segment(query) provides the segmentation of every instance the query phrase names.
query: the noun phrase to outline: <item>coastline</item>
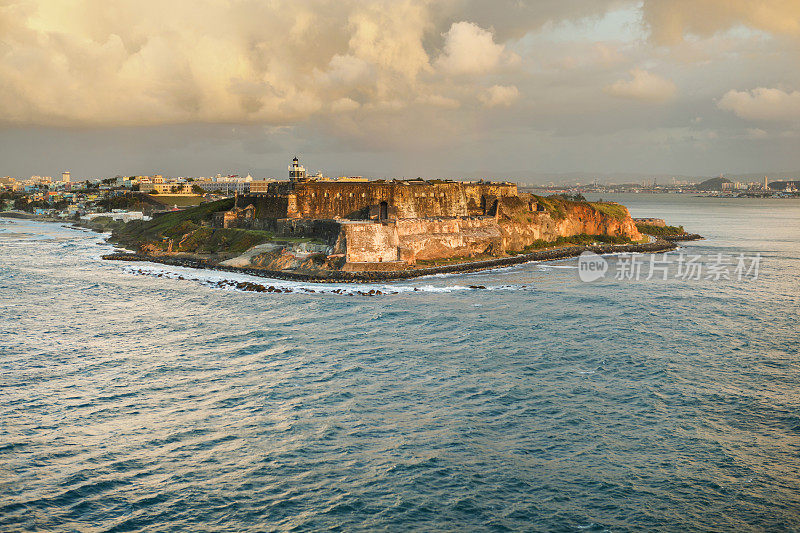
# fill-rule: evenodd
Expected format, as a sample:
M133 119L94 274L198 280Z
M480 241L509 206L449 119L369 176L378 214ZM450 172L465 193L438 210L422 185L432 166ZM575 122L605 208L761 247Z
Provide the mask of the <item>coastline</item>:
M678 247L676 243L704 239L700 234L688 234L659 236L653 242L637 244L567 246L494 259L470 261L440 266L388 271L327 271L323 273L306 273L245 267L226 266L203 259L168 256L153 256L132 252L117 252L101 255L102 260L138 262L147 262L182 267L244 274L262 278L317 283L366 283L410 279L440 274L471 273L540 261L552 261L576 257L587 250L599 255L621 253L656 253L674 250ZM55 219L35 215L21 216L14 213L7 217L62 224L73 229L100 231L88 225L73 221ZM4 211L0 216L11 214Z
M488 260L467 262L435 267L393 271L329 271L324 274L308 274L296 272L268 270L255 268L235 267L209 263L205 260L173 257L157 257L134 253L115 253L103 255L102 259L107 260L157 263L166 265L236 273L265 278L316 283L365 283L408 279L440 274L463 273L475 272L539 261L550 261L576 257L587 250L599 255L619 253L653 253L664 252L676 249L678 241L702 239L700 235L692 234L683 236L676 236L671 240L660 238L654 242L638 244L571 246Z

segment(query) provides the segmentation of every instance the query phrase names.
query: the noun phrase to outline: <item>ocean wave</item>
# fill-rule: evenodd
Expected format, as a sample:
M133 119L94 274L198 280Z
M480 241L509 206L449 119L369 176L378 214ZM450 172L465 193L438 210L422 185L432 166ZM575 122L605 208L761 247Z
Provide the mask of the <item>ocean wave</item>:
M300 294L325 294L371 296L377 296L413 293L449 293L480 290L491 291L509 291L532 290L528 285L507 284L499 285L458 284L438 286L433 284L382 284L378 283L364 284L334 284L298 282L231 273L220 274L205 270L182 267L165 267L157 264L137 263L133 265L124 265L123 270L129 274L192 282L215 289L265 293Z

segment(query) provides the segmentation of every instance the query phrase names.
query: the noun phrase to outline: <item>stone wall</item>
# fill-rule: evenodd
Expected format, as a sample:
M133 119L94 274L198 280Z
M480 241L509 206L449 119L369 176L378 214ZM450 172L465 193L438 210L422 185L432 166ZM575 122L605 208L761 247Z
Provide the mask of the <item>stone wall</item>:
M240 196L238 201L240 206L254 205L255 209L255 218L258 220L287 218L289 199L288 195L279 196L281 195L264 194L252 195L253 194Z
M252 203L256 206L256 218L265 218L368 219L369 208L382 202L395 207L397 218L458 217L484 214L497 198L517 195L516 184L451 182L443 181L417 181L319 182L312 181L295 183L271 183L267 193L242 197L240 201L241 205Z
M494 217L470 217L455 219L433 219L399 220L396 225L398 234L400 259L412 264L419 260L431 260L458 257L472 257L477 255L502 253L502 235Z
M456 257L469 257L486 254L498 254L502 252L502 235L498 225L493 217L473 217L467 218L417 219L404 219L388 223L365 222L361 223L343 223L341 236L337 248L345 252L347 263L360 263L396 261L412 264L419 260L429 260Z
M388 224L369 222L362 223L345 223L341 225L341 230L344 234L344 241L346 245L345 257L347 263L361 263L397 261L399 240L395 224Z

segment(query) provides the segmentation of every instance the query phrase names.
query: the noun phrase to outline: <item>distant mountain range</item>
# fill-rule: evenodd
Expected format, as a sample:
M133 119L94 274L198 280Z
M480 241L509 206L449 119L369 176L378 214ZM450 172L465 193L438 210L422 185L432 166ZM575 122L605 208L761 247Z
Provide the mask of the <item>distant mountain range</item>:
M726 178L713 178L704 181L696 185L696 189L704 191L719 191L723 190L723 184L728 183L732 183L732 181ZM786 189L787 187L800 188L800 180L781 180L768 182L769 188L776 191L781 191ZM747 178L748 181L752 181L752 178ZM741 177L738 181L744 181Z
M515 172L499 175L495 172L491 173L472 172L462 177L470 179L486 178L499 180L504 179L528 185L546 185L552 183L556 185L573 185L579 182L583 184L591 183L596 180L601 184L651 184L655 182L662 185L673 183L673 179L679 181L699 183L710 180L721 179L733 182L753 182L762 183L767 175L771 181L800 179L800 171L793 172L775 172L740 174L725 174L724 177L702 176L696 175L692 176L672 174L609 173L574 172L570 173L535 173Z

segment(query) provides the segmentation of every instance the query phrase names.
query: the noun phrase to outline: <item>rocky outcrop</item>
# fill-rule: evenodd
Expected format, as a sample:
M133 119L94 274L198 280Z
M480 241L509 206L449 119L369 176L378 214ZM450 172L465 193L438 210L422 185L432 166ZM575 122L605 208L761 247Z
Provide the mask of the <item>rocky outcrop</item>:
M558 238L584 234L593 235L622 236L636 242L643 238L626 208L619 204L597 204L559 200L555 203L549 199L544 199L530 195L521 195L517 197L502 198L498 206L496 220L502 234L504 251L516 251L521 250L538 240L553 241ZM545 207L544 202L549 202Z

